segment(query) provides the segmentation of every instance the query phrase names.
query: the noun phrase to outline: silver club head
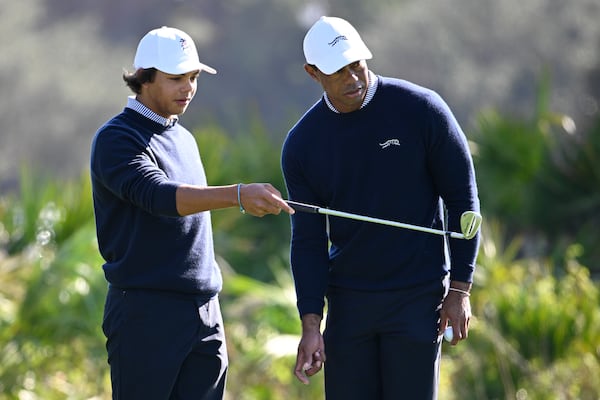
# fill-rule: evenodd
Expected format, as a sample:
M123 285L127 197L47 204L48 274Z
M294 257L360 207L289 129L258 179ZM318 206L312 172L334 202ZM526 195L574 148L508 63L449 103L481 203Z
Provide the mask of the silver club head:
M461 215L460 222L461 228L461 232L466 239L471 239L475 237L480 228L482 221L482 215L474 211L466 211Z

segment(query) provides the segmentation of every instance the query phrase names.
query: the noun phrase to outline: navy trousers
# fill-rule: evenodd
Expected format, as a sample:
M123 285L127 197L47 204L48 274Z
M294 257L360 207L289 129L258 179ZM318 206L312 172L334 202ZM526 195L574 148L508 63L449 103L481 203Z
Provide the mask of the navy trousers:
M441 342L437 335L439 313L444 293L444 285L441 281L403 291L361 292L331 288L328 292L328 311L324 336L327 360L324 367L326 400L396 400L400 399L421 400L436 400L439 380L439 364L441 356Z
M206 298L155 291L109 288L104 313L103 330L107 338L108 361L110 365L113 396L113 400L221 400L224 394L228 362L223 324L218 297Z

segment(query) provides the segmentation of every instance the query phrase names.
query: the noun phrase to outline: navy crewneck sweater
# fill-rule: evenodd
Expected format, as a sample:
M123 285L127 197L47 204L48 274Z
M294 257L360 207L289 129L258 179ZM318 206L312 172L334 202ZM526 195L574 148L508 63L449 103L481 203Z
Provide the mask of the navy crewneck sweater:
M378 87L373 99L361 109L350 113L334 113L322 99L312 106L288 134L282 150L282 167L290 199L342 211L441 229L443 220L442 199L448 210L450 230L460 232L459 218L463 211L479 209L475 176L465 136L446 104L435 92L399 79L378 77ZM471 282L480 238L465 240L450 239L451 266L445 258L444 237L435 235L330 216L327 234L325 215L300 213L292 215L291 265L295 281L300 315L308 313L322 314L327 286L364 291L397 290L441 279L451 270L451 279Z
M126 289L136 288L167 291L212 297L221 290L222 278L214 254L210 212L204 212L182 217L177 212L175 194L178 186L183 183L203 186L207 184L196 142L190 132L177 123L169 127L164 127L130 108L126 108L99 129L92 142L91 163L91 177L99 250L106 262L103 267L107 281L114 287Z

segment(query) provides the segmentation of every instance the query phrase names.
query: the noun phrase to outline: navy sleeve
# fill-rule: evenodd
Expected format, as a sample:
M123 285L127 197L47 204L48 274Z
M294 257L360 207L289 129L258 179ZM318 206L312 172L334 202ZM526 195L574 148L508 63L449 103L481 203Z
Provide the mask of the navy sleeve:
M326 219L324 215L298 212L291 216L292 238L290 258L297 296L297 305L300 316L309 313L323 315L324 299L328 281L329 268L328 239L326 231ZM310 204L320 205L320 200L311 190L309 184L300 170L296 154L302 154L304 149L300 148L289 135L282 149L282 167L289 199Z
M94 139L91 166L92 172L98 181L115 196L125 202L130 203L146 211L151 214L167 216L180 216L177 212L175 192L180 183L171 181L159 167L143 137L132 131L126 133L125 128L109 125L99 132Z
M428 163L435 185L442 198L447 209L448 217L448 227L450 231L460 232L460 217L464 211L480 211L479 201L474 168L466 137L448 106L437 94L433 93L430 98L431 126L431 139ZM450 279L459 281L472 282L480 236L479 233L475 238L468 240L449 240L451 262Z

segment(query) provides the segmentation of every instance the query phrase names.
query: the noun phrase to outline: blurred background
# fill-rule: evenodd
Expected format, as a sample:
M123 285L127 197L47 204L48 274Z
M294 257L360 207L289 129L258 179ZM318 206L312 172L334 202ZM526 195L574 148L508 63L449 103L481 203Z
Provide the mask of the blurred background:
M136 45L145 32L163 25L178 27L193 36L202 61L218 69L218 75L201 74L197 94L181 122L195 134L211 185L268 180L285 193L279 165L279 150L288 129L322 93L303 71L302 39L308 27L322 15L343 16L356 26L374 55L368 66L378 74L403 78L438 91L452 108L470 141L477 172L484 217L483 236L472 300L475 318L469 341L454 348L445 348L440 399L600 399L600 192L600 3L596 0L456 0L449 2L426 0L234 0L220 1L160 0L0 0L0 341L0 399L110 399L104 340L100 327L106 287L96 246L88 172L90 142L97 128L123 108L130 93L120 78L124 70L131 70ZM226 283L222 297L231 357L228 397L235 400L323 398L320 377L307 388L291 379L299 328L289 264L289 220L283 216L252 219L232 209L213 212L216 246Z

